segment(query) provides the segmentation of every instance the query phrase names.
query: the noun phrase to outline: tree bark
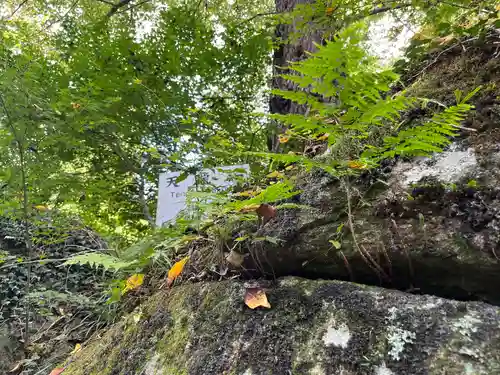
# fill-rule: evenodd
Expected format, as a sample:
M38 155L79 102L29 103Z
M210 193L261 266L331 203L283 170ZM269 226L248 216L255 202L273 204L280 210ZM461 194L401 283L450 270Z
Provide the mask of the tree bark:
M277 26L275 33L276 41L281 42L274 52L273 63L273 71L272 88L286 90L297 90L297 85L280 77L280 74L288 74L292 73L287 67L291 62L301 60L306 57L306 52L314 52L316 49L314 43L321 43L323 37L319 32L307 33L303 35L296 41L290 41L289 38L292 33L296 31L296 27L294 23L291 24L282 24ZM306 113L307 109L307 105L299 105L289 100L273 95L270 100L270 113L283 114L295 113L302 114ZM278 136L285 131L286 128L280 124L274 123L268 135L268 149L272 152L279 152L279 147ZM292 11L299 4L313 4L315 0L275 0L277 13L283 13Z

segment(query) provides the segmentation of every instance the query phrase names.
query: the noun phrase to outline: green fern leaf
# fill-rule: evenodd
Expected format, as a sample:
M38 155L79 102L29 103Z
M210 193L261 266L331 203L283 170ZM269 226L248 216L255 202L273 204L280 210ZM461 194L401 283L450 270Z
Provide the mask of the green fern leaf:
M111 269L118 270L126 268L136 263L135 261L125 262L113 256L101 253L91 252L80 254L69 258L63 265L74 265L76 264L83 265L87 264L93 267L97 268L101 266L107 270Z

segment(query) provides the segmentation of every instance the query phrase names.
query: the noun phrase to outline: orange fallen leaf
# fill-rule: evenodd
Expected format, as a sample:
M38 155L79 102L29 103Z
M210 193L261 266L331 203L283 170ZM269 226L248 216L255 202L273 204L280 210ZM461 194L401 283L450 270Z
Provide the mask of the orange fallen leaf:
M363 169L367 167L366 163L359 161L348 161L347 164L348 167L354 169Z
M174 264L170 270L169 269L167 280L167 286L170 287L175 279L181 274L183 270L185 265L189 259L189 255Z
M336 8L330 7L329 6L326 10L326 15L328 16L332 15L335 9Z
M58 375L62 373L66 369L62 368L54 368L49 375Z
M254 309L260 307L271 308L271 306L267 299L267 297L263 289L257 288L247 288L245 292L244 302L249 308Z
M144 274L135 274L131 276L126 280L126 285L121 294L125 294L127 291L135 289L139 287L143 284L144 276Z
M279 143L287 143L289 141L290 137L285 135L281 135L281 133L278 137Z

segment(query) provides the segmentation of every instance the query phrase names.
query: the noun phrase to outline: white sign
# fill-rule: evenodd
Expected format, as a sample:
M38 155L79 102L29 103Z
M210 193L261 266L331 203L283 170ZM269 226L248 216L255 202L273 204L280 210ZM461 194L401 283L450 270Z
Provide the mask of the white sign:
M190 175L182 181L176 182L181 172L171 172L167 173L160 173L159 178L158 201L156 219L156 225L160 226L164 223L174 219L180 211L184 209L186 205L186 196L189 188L195 184L195 175ZM207 169L200 171L204 180L218 188L225 188L234 184L229 173L223 171L230 171L236 169L243 169L248 172L250 167L247 165L238 165L234 166L229 166L219 167L212 169Z

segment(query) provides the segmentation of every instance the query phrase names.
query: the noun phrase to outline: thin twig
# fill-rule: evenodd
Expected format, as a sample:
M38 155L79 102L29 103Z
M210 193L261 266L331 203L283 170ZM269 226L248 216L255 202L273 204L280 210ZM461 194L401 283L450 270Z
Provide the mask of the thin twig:
M243 20L237 24L235 25L238 26L251 21L255 19L255 18L267 16L280 14L283 12L272 11L270 12L265 12L256 14L248 18Z
M128 5L132 0L122 0L117 3L113 5L109 12L107 13L106 17L110 18L112 16L116 13L117 13L119 9L124 7Z
M143 1L136 4L134 4L125 9L120 10L115 12L115 14L118 14L123 13L138 7L142 5L151 1L153 0L143 0Z
M53 25L64 20L68 15L76 6L77 5L79 0L75 0L71 5L69 9L64 13L65 14L47 25L47 23L43 26L47 29L50 29Z
M13 17L22 7L23 6L29 1L27 0L23 0L10 15L6 18L7 20Z

